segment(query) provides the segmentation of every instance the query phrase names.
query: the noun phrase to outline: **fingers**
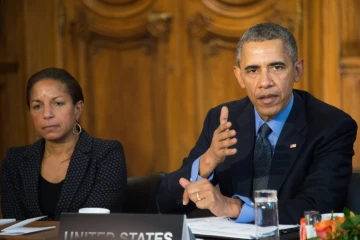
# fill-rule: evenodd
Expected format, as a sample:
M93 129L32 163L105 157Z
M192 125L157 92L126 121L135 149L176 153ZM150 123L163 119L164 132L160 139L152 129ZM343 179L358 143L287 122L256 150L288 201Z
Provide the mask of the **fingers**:
M200 172L205 175L213 170L212 168L225 160L225 157L231 155L235 154L238 150L230 148L230 147L237 143L237 139L235 138L236 134L236 130L230 130L232 123L228 121L229 114L229 110L225 105L221 109L220 116L219 121L220 119L220 124L218 128L214 132L212 141L210 147L206 153L206 157L202 159L207 163L202 166L210 166L211 169L209 170L201 168L202 165L200 163Z
M216 141L219 141L221 145L221 147L225 147L230 146L236 143L236 141L228 141L234 139L236 132L235 130L230 130L228 131L222 132L215 136L214 136L216 139Z
M182 187L184 187L183 200L183 205L188 205L189 201L190 200L195 203L201 199L202 201L203 197L201 196L201 192L205 192L214 187L212 185L208 180L209 179L202 179L195 182L190 182L186 179L182 177L179 181L179 182Z
M221 110L220 117L220 124L218 128L216 130L216 135L218 135L220 141L225 139L230 138L236 135L236 134L235 130L230 130L231 126L232 126L231 122L228 122L228 118L229 112L228 108L225 106L223 106Z
M213 139L214 144L213 146L215 151L219 151L223 154L228 155L232 153L234 153L234 151L227 151L229 147L230 147L237 143L237 139L235 138L236 134L236 131L234 130L228 130L223 132L214 134ZM216 131L220 132L221 125Z
M226 156L231 155L236 153L236 149L226 149L229 147L235 144L236 144L237 140L238 139L234 138L236 134L236 130L230 130L231 125L232 126L231 122L228 122L228 118L229 112L228 108L224 105L221 110L220 117L220 125L216 131L218 131L218 135L217 133L215 137L217 139L215 140L219 142L218 148L219 146L219 150L223 150L223 154Z
M228 121L229 110L228 109L226 106L223 106L221 109L220 117L219 122L220 122L220 126L219 128L220 132L224 131L230 128L231 127L231 123L229 122Z
M184 188L183 197L183 205L187 205L189 201L189 196L186 190L186 187L190 184L190 180L189 182L188 180L184 178L180 178L179 182L182 187Z
M219 193L211 184L211 187L207 187L203 189L202 189L191 196L191 200L196 204L197 208L202 209L209 209L210 211L216 207L216 205L220 205L217 207L221 208L220 198L221 193Z
M231 122L225 122L227 123L220 124L218 128L217 129L218 132L221 133L225 131L227 131L231 128L232 124Z
M227 148L225 149L224 150L224 154L225 156L229 156L233 155L237 153L237 149L235 148Z
M199 199L197 199L197 195L195 194L196 199L195 203L197 207L197 208L202 209L209 209L211 204L213 201L212 195L212 191L210 190L206 190L208 191L200 191L196 193L199 195Z
M225 106L223 106L221 110L220 117L220 125L227 123L228 119L229 112L227 107Z

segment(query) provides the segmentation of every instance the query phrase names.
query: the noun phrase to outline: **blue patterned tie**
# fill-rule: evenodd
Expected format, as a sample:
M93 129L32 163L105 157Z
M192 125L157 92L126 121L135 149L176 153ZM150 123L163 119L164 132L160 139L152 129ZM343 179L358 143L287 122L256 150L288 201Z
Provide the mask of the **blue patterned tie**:
M254 151L254 167L253 186L253 190L267 189L271 163L272 158L272 154L271 145L268 139L269 134L272 132L271 128L265 123L259 128L259 135L256 141Z

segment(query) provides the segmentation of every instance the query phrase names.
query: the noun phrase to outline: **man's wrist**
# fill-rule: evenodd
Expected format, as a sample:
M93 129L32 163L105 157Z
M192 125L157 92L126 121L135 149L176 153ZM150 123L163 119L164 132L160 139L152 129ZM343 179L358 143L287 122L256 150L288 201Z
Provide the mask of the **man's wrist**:
M213 158L209 152L209 150L208 150L200 157L199 170L199 175L204 178L208 178L211 173L213 172L217 165L213 159Z
M243 204L242 200L241 199L233 198L228 198L229 204L229 213L225 216L232 218L238 218L238 217L240 214Z

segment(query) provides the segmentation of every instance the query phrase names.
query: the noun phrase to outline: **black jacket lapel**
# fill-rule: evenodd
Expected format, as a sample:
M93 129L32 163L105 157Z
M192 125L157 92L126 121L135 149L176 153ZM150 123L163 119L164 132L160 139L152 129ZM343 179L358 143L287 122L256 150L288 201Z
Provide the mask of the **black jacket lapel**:
M90 135L83 131L75 148L72 156L70 162L67 172L66 177L64 181L60 196L56 209L55 216L59 216L62 212L66 212L70 209L72 201L76 195L81 184L86 175L89 162L89 156L86 155L91 151L92 139Z
M24 192L24 197L26 200L24 201L25 207L29 212L29 216L41 216L42 214L39 203L38 186L39 179L40 175L41 164L45 142L43 138L28 147L24 154L24 160L19 168Z
M294 91L294 103L288 118L285 123L277 143L271 165L271 167L268 188L273 189L279 191L287 176L291 168L295 162L300 151L306 139L306 125L307 125L305 109L305 104L301 97Z
M237 111L242 111L236 121L234 128L237 132L236 137L238 141L235 147L237 148L237 153L231 157L233 159L231 168L232 172L232 180L234 193L244 196L252 196L252 183L253 161L253 151L255 139L255 128L254 111L254 107L249 100L249 102L244 109L237 109Z

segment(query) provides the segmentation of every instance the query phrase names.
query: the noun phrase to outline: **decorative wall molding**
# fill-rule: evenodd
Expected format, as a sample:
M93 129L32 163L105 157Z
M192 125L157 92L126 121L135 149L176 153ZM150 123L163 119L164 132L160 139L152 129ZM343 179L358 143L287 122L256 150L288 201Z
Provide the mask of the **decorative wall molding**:
M150 12L147 18L143 19L140 21L133 21L127 25L128 20L118 19L110 19L112 20L97 16L86 10L81 10L79 9L75 20L70 23L71 35L77 37L81 37L88 40L94 34L119 39L126 39L131 40L141 38L150 35L156 38L167 39L171 30L172 18L173 17L172 13L166 13Z
M134 2L134 0L99 0L102 2L109 4L115 4L119 5L124 4L128 4Z
M153 12L148 15L147 22L147 26L146 28L150 34L154 37L161 39L167 40L169 36L171 29L172 17L174 16L170 13L159 13Z
M191 36L196 36L201 38L209 32L209 26L211 25L212 21L212 19L208 17L203 14L199 13L198 12L190 22L189 22L187 27L188 33Z
M98 16L91 15L87 10L83 11L79 10L76 20L70 23L71 33L73 44L79 39L83 39L88 45L91 45L90 55L96 54L97 50L96 50L100 43L106 43L106 45L116 48L120 48L124 49L129 48L136 48L141 45L144 49L144 54L150 54L156 51L156 41L161 40L167 41L171 30L172 19L173 15L170 13L163 13L151 12L145 20L134 25L120 24L116 24L102 21Z
M96 15L107 18L123 18L133 16L145 11L149 9L154 2L154 0L97 0L83 0L84 5L92 12Z
M244 24L224 25L216 22L210 17L202 13L197 12L193 18L189 22L187 28L189 36L196 37L203 39L206 38L210 34L221 36L223 38L232 38L237 39L241 36L243 32L247 30L249 26L246 23ZM279 10L274 9L265 13L260 17L258 22L263 21L268 21L281 23L290 28L290 29L294 29L295 25L293 17L285 15Z
M212 57L217 55L222 47L223 48L236 49L236 45L240 35L238 34L244 30L240 29L235 29L230 27L224 26L217 24L210 18L201 13L197 13L194 17L188 24L188 31L189 37L191 41L197 40L202 42L206 48L205 53L208 57Z
M279 24L287 28L293 33L295 32L295 17L299 17L297 16L291 16L282 14L281 10L275 7L272 12L272 14L264 18L266 22L271 22Z
M360 56L355 56L351 57L342 57L340 60L340 73L343 74L353 74L358 75L359 81L360 79Z
M18 62L14 60L1 59L0 57L0 73L4 73L17 72L18 68Z
M10 73L16 73L18 70L19 65L17 61L5 59L0 59L0 76L1 74ZM2 76L0 79L0 88L5 84L5 80Z
M223 39L215 38L209 41L207 45L207 52L206 52L208 57L213 57L219 54L220 53L220 49L228 49L232 50L236 49L237 45L237 42L231 41L232 42L221 40Z
M218 14L226 17L235 18L248 18L261 15L268 10L269 10L275 5L276 1L272 0L202 0L203 5L210 9L212 11Z

